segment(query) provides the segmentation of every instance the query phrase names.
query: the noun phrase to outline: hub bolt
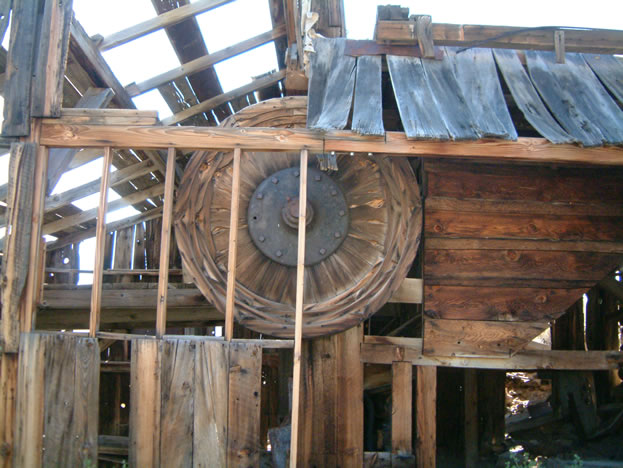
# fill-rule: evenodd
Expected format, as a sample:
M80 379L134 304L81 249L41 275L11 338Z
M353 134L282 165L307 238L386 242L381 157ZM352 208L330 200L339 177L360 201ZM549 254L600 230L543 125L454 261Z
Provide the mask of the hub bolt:
M260 242L264 242L265 241L265 237L261 235L260 237L259 235L259 240Z
M337 195L337 191L336 190L332 190L331 193L332 196L336 196Z
M326 254L326 249L322 248L319 251L320 254L322 255Z
M340 216L344 216L345 215L345 211L344 210L340 210L339 213Z
M317 175L314 177L315 181L319 182L321 180L321 176L319 175Z
M283 254L281 250L277 250L276 252L276 256L279 257L281 257Z
M335 232L334 235L335 238L339 238L341 237L341 233L339 232Z
M258 193L256 197L256 198L260 200L263 199L263 195L262 193Z
M298 170L294 172L295 177L299 177L300 176L300 172Z
M279 180L278 178L274 177L273 176L272 180L271 180L273 184L278 184Z

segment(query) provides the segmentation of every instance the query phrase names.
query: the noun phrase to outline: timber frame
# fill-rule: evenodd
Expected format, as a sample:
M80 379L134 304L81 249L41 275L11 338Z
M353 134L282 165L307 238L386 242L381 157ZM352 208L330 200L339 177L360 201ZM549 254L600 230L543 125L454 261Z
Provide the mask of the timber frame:
M393 157L446 158L493 162L525 162L548 165L623 167L622 147L583 148L573 145L554 145L541 138L520 137L517 141L481 140L470 142L409 141L402 132L388 132L382 137L365 137L349 131L324 132L300 129L220 128L205 126L174 126L202 114L227 116L227 103L287 80L301 70L291 65L235 91L215 94L208 88L199 102L157 125L154 113L134 110L131 97L191 74L207 71L216 63L271 40L283 40L278 50L295 49L301 42L295 2L271 2L279 20L270 31L225 50L187 60L184 65L145 82L122 88L99 53L160 28L172 26L230 0L204 0L165 12L150 20L93 43L75 21L48 32L51 45L61 36L60 47L46 58L54 66L44 88L35 93L43 110L18 123L19 100L10 101L11 146L12 176L8 194L7 224L12 228L3 248L2 354L0 377L0 466L37 466L48 463L84 464L98 457L98 394L100 370L118 372L114 365L100 362L100 351L114 341L131 342L132 349L122 372L130 372L132 397L130 443L125 450L134 466L172 466L189 462L175 444L182 439L194 457L210 456L229 466L259 464L258 439L263 350L293 350L290 466L307 466L314 455L311 420L314 412L313 385L310 363L324 352L337 356L329 374L337 383L329 398L337 434L333 444L335 458L323 460L350 467L385 460L388 466L434 466L436 462L436 423L435 404L438 367L473 369L465 374L466 387L474 389L475 370L620 370L623 366L623 351L551 351L533 345L506 357L438 356L425 353L422 339L365 335L363 325L313 343L302 340L305 229L299 229L295 340L236 338L234 323L239 166L241 158L252 151L296 151L301 153L300 227L305 226L306 160L316 153L383 154ZM182 271L169 267L172 214L179 160L185 151L195 150L234 151L226 313L224 319L193 289L170 289L172 276L181 276ZM43 234L58 232L60 227L96 221L86 232L97 237L92 289L43 294L45 273L76 274L80 270L46 268ZM364 364L390 366L393 403L391 453L364 453L362 438L364 370ZM106 232L161 217L159 268L144 270L105 270ZM100 180L62 199L46 196L53 151L65 151L66 170L78 150L103 149L104 162ZM98 85L115 90L115 96L98 95L102 105L107 100L128 109L70 109L62 106L63 70L68 50L91 68ZM198 321L224 323L223 338L167 334L167 318L173 312L187 315L188 324ZM81 316L66 327L88 327L88 332L41 332L56 310L68 296ZM87 193L100 193L98 208L51 222L44 215ZM105 215L111 207L142 202L163 194L163 203L128 220L106 224ZM134 275L158 276L157 287L125 293L119 285L107 289L103 276ZM125 195L120 203L107 201L108 188L157 171L159 183ZM409 277L390 302L423 304L423 280ZM211 421L206 407L194 402L195 416L179 417L177 402L186 409L188 390L196 402L213 399L224 405ZM102 331L132 314L141 315L131 320L154 333L137 334ZM402 24L377 24L379 40L410 41ZM117 153L130 154L130 150L141 155L136 165L109 172ZM623 40L619 32L609 31L600 51L621 52ZM49 250L80 241L85 233L77 232L48 245ZM457 31L439 24L432 33L438 45ZM69 423L61 401L66 390L77 422ZM63 1L44 2L49 16L60 11ZM567 32L567 50L586 47ZM226 441L208 428L225 422ZM157 305L137 312L148 293ZM117 318L102 320L103 309L117 309ZM611 277L604 284L620 295L620 284ZM206 381L214 382L225 394L200 387ZM335 14L341 2L329 2L322 10ZM525 48L545 43L545 36L532 38ZM328 29L343 30L343 20L323 25ZM54 451L55 442L77 440ZM418 410L414 422L410 417L413 403ZM473 40L492 36L481 31ZM54 423L65 429L53 434ZM179 356L180 368L171 356ZM518 48L517 41L505 45Z

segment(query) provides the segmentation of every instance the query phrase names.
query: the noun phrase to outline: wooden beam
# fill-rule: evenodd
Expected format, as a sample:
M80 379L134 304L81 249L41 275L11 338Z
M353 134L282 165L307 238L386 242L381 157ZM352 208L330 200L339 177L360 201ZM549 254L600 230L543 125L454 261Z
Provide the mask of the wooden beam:
M112 34L104 38L99 45L99 51L105 51L111 49L160 29L176 24L186 19L228 3L233 0L200 0L195 3L179 7L133 26Z
M241 152L240 148L235 148L233 158L232 190L230 210L230 220L228 248L227 282L226 299L225 328L225 338L228 342L233 338L234 324L235 294L237 256L238 234L238 222L239 204L240 182L240 164Z
M139 83L132 83L125 88L131 97L134 97L165 84L175 80L198 72L207 69L215 64L223 61L255 48L261 45L284 36L286 33L285 25L282 24L271 30L226 48L191 61L171 70Z
M500 26L464 25L439 23L432 25L432 37L435 44L439 46L457 46L468 47L472 46L494 48L539 50L555 50L554 39L554 32L557 28L529 28ZM623 31L602 29L559 28L565 31L565 48L567 52L580 52L610 54L623 54ZM415 25L413 21L378 21L376 25L376 41L381 42L389 41L397 43L413 44L416 39Z
M80 124L89 125L123 125L127 126L136 125L156 125L158 120L158 111L129 109L109 109L87 108L77 108L61 108L59 119L44 119L43 122L48 123L60 123L68 125Z
M171 227L174 198L176 149L169 148L168 153L165 179L164 202L161 237L160 253L158 291L156 330L156 334L159 338L164 335L166 331L169 266L169 257L171 238Z
M111 147L106 147L104 157L101 180L99 202L97 213L96 242L93 281L91 299L91 312L89 324L89 336L95 338L97 332L99 331L102 299L102 290L105 247L105 220L107 209L107 197L109 185L109 176L112 163L113 153Z
M47 224L43 225L43 234L52 234L94 219L99 215L96 207L90 210L83 211L75 215L69 216ZM112 211L147 199L153 197L163 194L164 190L164 185L158 184L147 189L133 193L127 196L112 202L108 205L109 210Z
M555 145L542 138L520 138L516 141L486 139L475 141L449 142L410 140L402 132L387 132L384 137L374 137L362 136L350 131L321 132L303 129L219 128L197 127L148 127L96 126L45 124L42 128L41 143L48 146L65 147L100 147L107 144L117 147L154 148L183 148L225 150L239 147L244 150L291 151L306 147L311 151L328 151L390 154L394 156L455 157L479 160L522 161L537 163L557 163L607 165L623 165L623 149L616 147L583 148L575 145Z
M101 178L95 180L58 194L47 197L45 201L45 213L49 213L69 204L73 201L75 201L98 192L101 184ZM111 173L109 182L111 188L117 185L129 182L134 179L150 173L156 170L151 160L146 160Z
M417 432L416 455L417 468L427 468L436 466L436 411L437 389L437 368L430 366L416 366L417 383L416 396L416 420Z
M257 79L246 85L219 95L201 102L169 117L162 120L162 124L167 126L182 122L200 113L208 112L213 109L231 100L250 93L273 85L285 78L286 72L284 69L267 75L261 78Z
M300 159L300 174L298 232L298 240L295 311L295 338L294 342L292 406L290 455L290 467L296 468L297 464L299 434L301 393L301 361L302 343L304 286L306 221L308 150L302 149Z
M385 364L389 365L398 360L410 361L413 365L424 366L437 366L467 368L519 370L555 369L566 370L605 370L616 369L623 361L623 352L617 351L555 351L536 349L527 349L519 352L511 357L493 357L489 358L473 357L455 357L427 356L422 353L422 340L418 338L378 337L365 336L362 346L362 361L371 364Z
M162 216L162 206L152 209L121 220L106 224L106 228L107 232L112 232L125 229L140 223L152 220ZM64 247L68 245L77 243L81 241L95 236L96 227L92 228L66 235L53 242L47 243L45 248L49 252Z
M392 363L392 401L391 436L392 454L399 456L404 457L413 454L412 443L412 374L413 366L410 362L400 361L396 361Z

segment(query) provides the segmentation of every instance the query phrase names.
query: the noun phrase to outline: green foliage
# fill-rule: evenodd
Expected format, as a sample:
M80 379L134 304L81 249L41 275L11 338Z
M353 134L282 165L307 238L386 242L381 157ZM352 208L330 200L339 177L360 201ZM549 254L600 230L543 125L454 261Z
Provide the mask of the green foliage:
M536 468L539 466L539 462L536 459L534 460L531 459L529 454L521 452L521 454L517 453L512 453L510 456L510 460L505 463L505 468Z

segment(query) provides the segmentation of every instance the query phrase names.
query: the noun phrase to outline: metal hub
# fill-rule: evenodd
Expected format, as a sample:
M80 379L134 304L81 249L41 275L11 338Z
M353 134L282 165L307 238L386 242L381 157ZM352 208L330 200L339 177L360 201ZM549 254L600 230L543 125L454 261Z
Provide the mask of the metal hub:
M248 211L248 223L250 235L254 243L261 252L274 261L287 266L297 266L297 252L299 205L299 168L288 168L275 173L260 183L250 199ZM345 196L335 181L325 173L309 167L307 187L306 222L306 246L305 265L313 265L329 257L341 244L348 233L349 217Z

